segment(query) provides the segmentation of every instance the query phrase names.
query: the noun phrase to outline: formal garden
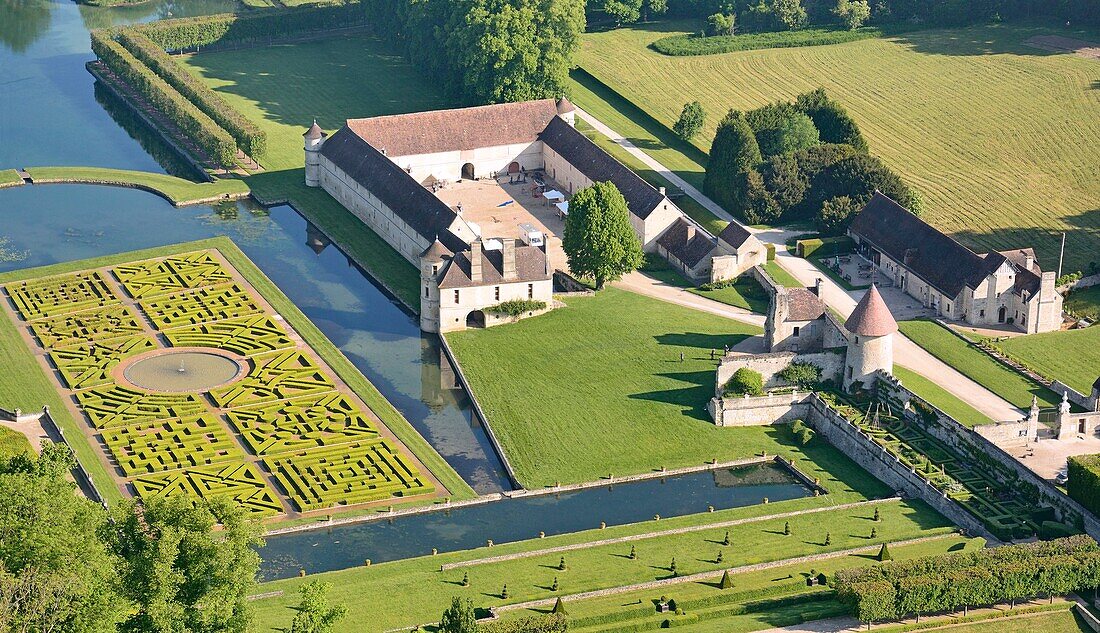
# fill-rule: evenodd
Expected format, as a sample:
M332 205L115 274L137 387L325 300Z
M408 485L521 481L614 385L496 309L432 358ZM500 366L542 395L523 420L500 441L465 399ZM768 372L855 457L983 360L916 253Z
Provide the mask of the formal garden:
M411 498L428 499L447 490L334 372L269 305L245 279L259 275L244 258L225 259L226 248L187 251L178 248L166 257L86 267L80 261L67 266L72 272L7 282L3 288L26 331L26 341L52 362L62 394L70 394L91 428L84 431L105 446L117 483L130 487L142 498L184 495L199 498L226 496L262 516ZM210 357L222 354L230 370L222 384L199 388L177 386L189 370L182 356L172 355L174 346ZM141 372L141 364L161 359L160 367Z

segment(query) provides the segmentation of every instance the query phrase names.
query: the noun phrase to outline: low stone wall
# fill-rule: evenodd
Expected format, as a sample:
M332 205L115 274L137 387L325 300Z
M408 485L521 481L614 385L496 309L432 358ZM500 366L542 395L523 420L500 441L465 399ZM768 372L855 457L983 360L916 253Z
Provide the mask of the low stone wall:
M805 419L809 412L809 400L811 392L796 392L754 397L737 397L713 398L707 406L716 425L733 427L752 426L763 426L790 422L796 419Z
M723 387L738 369L746 367L761 374L765 388L773 388L789 386L778 374L795 362L815 365L822 370L822 379L838 382L842 375L845 355L831 352L804 353L786 352L746 355L729 354L723 357L716 373L716 397L721 397Z
M1088 411L1093 411L1100 410L1100 398L1094 398L1091 394L1087 396L1058 380L1053 380L1050 384L1051 390L1059 394L1065 394L1070 402Z
M981 536L994 543L999 542L979 520L938 489L921 474L905 465L895 456L890 454L885 447L877 443L856 425L835 411L814 393L810 400L811 414L808 421L818 433L871 474L896 490L910 497L920 499L954 523L974 535Z
M1063 294L1072 290L1078 290L1100 285L1100 272L1092 275L1082 278L1071 284L1064 284L1056 289Z
M1034 440L1033 425L1026 420L1015 422L1004 422L972 427L973 431L1000 447L1007 446L1022 446Z

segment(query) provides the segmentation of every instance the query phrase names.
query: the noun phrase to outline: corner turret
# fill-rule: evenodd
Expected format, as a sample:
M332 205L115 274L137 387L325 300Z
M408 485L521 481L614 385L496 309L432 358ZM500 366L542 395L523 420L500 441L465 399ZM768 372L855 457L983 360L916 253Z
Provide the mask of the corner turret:
M843 381L845 390L849 390L855 382L861 382L866 389L874 383L878 370L892 375L893 364L892 345L892 335L899 330L897 324L877 289L873 284L860 301L846 322L844 327L850 332Z
M305 164L305 184L309 187L320 187L320 154L322 146L327 135L320 127L315 119L311 127L303 134L304 140Z
M421 330L429 332L438 333L440 329L440 305L439 278L446 265L453 254L437 239L419 256L421 277Z

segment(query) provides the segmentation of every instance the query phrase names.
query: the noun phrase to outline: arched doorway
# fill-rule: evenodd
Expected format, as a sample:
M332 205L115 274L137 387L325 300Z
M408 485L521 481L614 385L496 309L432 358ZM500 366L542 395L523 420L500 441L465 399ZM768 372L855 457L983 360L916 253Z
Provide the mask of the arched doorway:
M462 166L461 171L461 179L473 180L475 178L474 165L471 163L467 163Z
M518 162L514 161L508 165L508 173L511 174L520 173L520 166Z
M1001 306L998 311L998 323L1004 323L1006 319L1006 306Z
M476 310L471 312L467 315L466 322L466 328L486 328L486 323L484 311Z

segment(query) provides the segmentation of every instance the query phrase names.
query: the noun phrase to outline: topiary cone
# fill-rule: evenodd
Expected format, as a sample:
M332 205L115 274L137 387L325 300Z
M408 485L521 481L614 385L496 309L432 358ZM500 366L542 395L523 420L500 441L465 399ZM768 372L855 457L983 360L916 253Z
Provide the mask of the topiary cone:
M553 614L568 615L561 597L558 597L551 612Z
M719 589L729 589L733 587L733 584L728 570L724 572L719 585Z
M889 561L893 560L892 556L889 551L887 544L884 542L881 547L877 557L877 560L881 562L884 561Z

